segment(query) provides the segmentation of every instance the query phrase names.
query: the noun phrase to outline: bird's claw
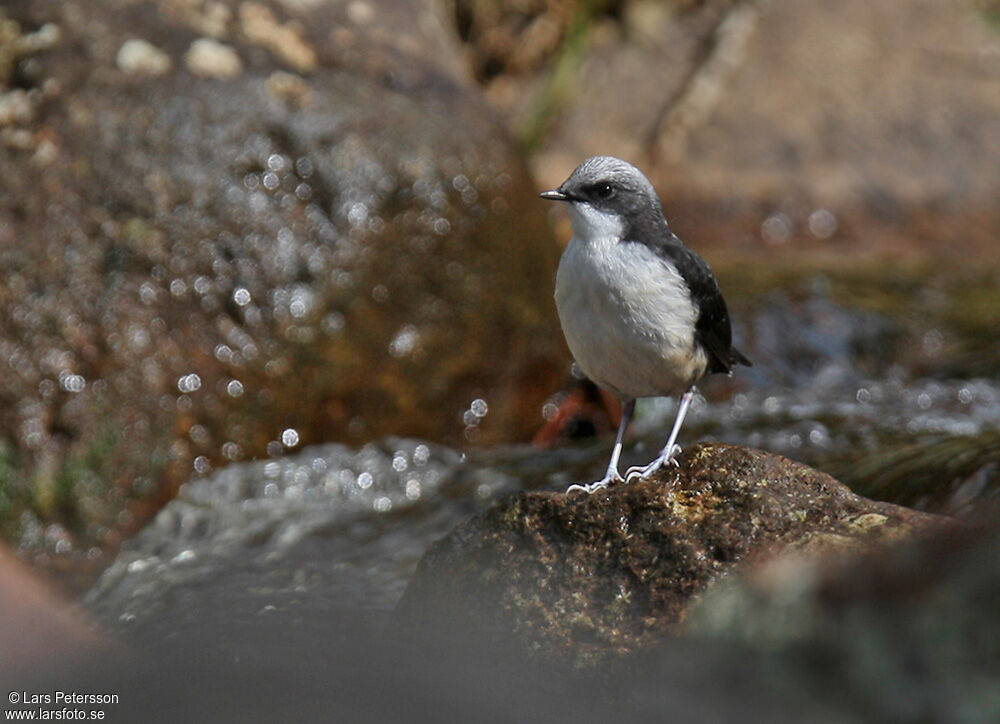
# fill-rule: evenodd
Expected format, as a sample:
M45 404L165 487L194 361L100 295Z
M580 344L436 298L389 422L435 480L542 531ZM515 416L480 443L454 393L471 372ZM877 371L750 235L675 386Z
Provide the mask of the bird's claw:
M595 492L606 488L613 483L624 482L623 478L617 474L606 476L601 480L588 484L573 484L566 489L566 494L577 492L582 492L588 494L592 494Z
M674 444L668 453L661 455L645 466L635 466L631 467L626 471L625 478L626 482L630 482L644 479L658 470L667 465L671 465L677 468L681 467L677 458L681 451L681 446Z
M640 480L644 478L653 471L652 463L646 466L633 466L626 471L625 478L626 482L630 484L634 480Z

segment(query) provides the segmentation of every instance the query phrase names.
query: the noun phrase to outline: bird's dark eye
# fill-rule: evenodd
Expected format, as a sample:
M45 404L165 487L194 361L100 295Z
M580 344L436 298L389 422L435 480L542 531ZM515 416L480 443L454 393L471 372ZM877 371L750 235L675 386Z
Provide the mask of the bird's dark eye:
M594 185L591 189L593 195L600 199L607 199L614 195L615 189L611 183L606 182L602 182Z

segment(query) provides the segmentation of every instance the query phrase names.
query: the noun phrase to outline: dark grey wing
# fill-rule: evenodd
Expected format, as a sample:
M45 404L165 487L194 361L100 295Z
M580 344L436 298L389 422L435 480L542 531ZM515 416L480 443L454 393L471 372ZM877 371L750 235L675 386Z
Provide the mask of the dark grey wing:
M693 251L679 243L672 245L674 262L687 284L694 303L699 311L696 323L695 338L702 344L709 358L707 373L728 373L737 362L745 362L745 357L732 347L731 325L726 304L723 296L713 273L705 261Z
M707 263L695 252L687 247L667 228L665 224L658 234L652 229L636 229L631 238L646 245L674 266L687 284L693 302L700 312L696 323L695 338L704 348L708 356L708 373L728 373L736 364L751 365L750 361L732 346L731 326L726 304L714 275Z

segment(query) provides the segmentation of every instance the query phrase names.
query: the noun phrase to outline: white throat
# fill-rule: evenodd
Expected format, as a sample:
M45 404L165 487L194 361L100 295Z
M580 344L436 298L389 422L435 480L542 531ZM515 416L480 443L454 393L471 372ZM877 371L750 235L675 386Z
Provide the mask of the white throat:
M570 203L568 209L573 230L573 235L586 245L594 245L601 246L618 243L621 239L625 229L624 221L620 215L599 210L587 203L576 202Z

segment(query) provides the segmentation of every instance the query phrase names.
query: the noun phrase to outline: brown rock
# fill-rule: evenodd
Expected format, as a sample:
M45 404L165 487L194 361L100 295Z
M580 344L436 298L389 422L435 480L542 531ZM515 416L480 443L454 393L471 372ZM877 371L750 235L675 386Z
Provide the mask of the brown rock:
M997 233L995 201L1000 185L1000 94L996 90L1000 53L1000 35L994 31L996 12L971 0L952 3L922 2L764 3L705 0L671 13L667 3L625 2L621 22L594 27L582 52L578 72L556 90L532 76L496 84L490 95L520 126L539 116L538 107L553 109L532 161L541 184L559 183L580 159L600 151L640 162L650 173L682 238L752 240L746 231L781 211L779 233L762 228L758 241L801 244L832 237L841 243L861 234L865 243L930 246L934 239L945 250L960 242L990 252ZM907 238L932 224L926 240ZM886 228L887 235L870 234L872 226ZM810 216L818 208L835 215Z
M355 18L370 15L373 22L357 29L337 3L301 3L283 12L276 3L216 2L210 18L189 3L98 5L89 2L41 0L4 9L0 25L36 35L46 26L60 29L49 47L3 54L10 43L0 43L0 82L25 86L0 144L0 258L5 276L0 289L0 438L31 500L33 487L57 491L63 498L35 508L45 524L58 514L82 546L112 542L132 493L168 493L195 470L331 439L359 443L391 433L454 443L526 440L538 425L540 408L565 370L566 360L551 298L558 250L523 162L494 115L456 71L446 32L425 20L434 3L352 2ZM122 71L135 66L136 37L165 58L153 76Z
M677 630L693 600L721 576L745 567L750 561L771 560L781 554L811 555L853 552L906 538L914 532L941 525L946 519L859 497L828 475L779 456L736 446L703 443L683 453L678 469L666 470L648 481L618 486L593 496L540 492L515 494L451 533L427 552L397 611L404 625L462 630L486 644L516 637L530 650L582 663L643 649Z

